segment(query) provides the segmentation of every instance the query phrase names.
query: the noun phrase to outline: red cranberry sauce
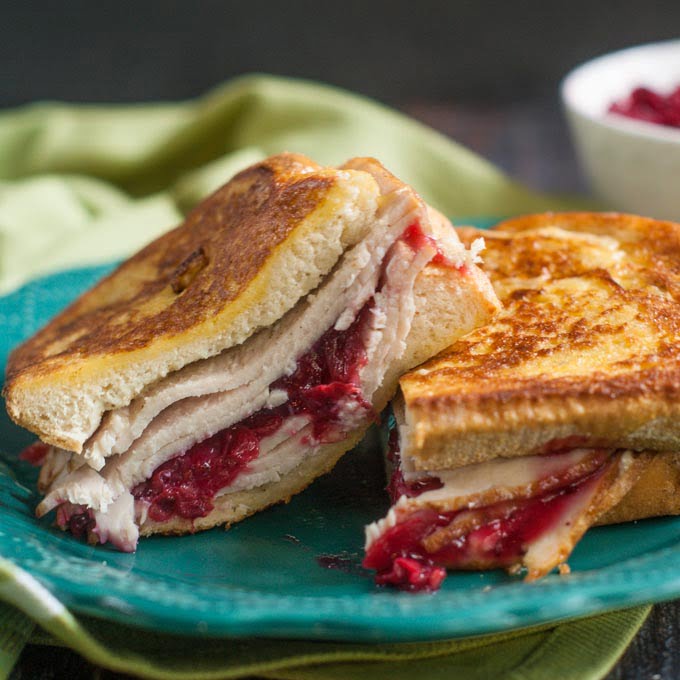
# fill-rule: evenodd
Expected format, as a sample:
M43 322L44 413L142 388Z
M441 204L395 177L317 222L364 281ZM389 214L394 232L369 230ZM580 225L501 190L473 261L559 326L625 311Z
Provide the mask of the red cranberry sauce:
M446 576L446 571L444 567L435 565L432 560L420 557L395 557L389 568L376 574L375 581L377 585L390 585L409 592L433 592L438 590Z
M42 465L46 456L49 451L50 446L40 441L37 441L27 447L20 452L19 457L20 460L25 461L34 466L38 466Z
M57 508L56 523L62 530L67 530L76 538L88 539L95 527L96 522L92 511L85 506L81 505L76 505L67 502L62 504Z
M437 568L469 569L507 567L517 564L533 542L552 528L558 522L574 495L596 481L605 471L608 464L604 464L592 473L566 486L529 499L501 502L482 508L440 513L430 507L415 511L386 531L369 546L362 566L377 571L376 584L390 585L407 590L432 590L432 579L441 581ZM461 513L476 513L483 523L465 534L457 536L433 552L428 552L424 543L436 530L449 526ZM415 566L421 564L422 574ZM406 569L404 559L410 560Z
M325 443L342 438L343 409L354 403L353 413L362 412L368 421L374 417L372 406L363 397L359 383L359 371L367 363L363 333L369 321L373 303L372 299L365 305L349 328L344 331L329 329L297 363L295 372L276 381L270 388L286 390L289 400L279 407L263 410L195 445L179 456L160 465L149 478L132 489L134 497L148 504L148 517L154 521L162 522L176 516L191 520L206 516L213 509L214 494L232 483L259 454L261 440L274 434L289 416L306 415L311 419L314 441Z
M608 448L606 442L602 442L586 435L570 435L565 437L552 439L541 446L535 453L535 455L546 455L563 453L580 448Z
M417 252L424 247L429 246L436 249L436 253L430 263L457 269L463 269L464 267L458 266L451 262L443 252L437 240L423 231L418 221L416 221L408 226L400 238L403 241L413 250Z
M610 105L609 112L635 119L666 126L680 128L680 85L668 95L664 95L645 87L639 87L633 90L629 96Z
M153 521L164 522L175 516L190 519L206 516L214 507L212 501L217 491L231 484L236 478L259 453L259 444L261 439L277 430L283 422L282 416L273 410L260 412L238 423L193 446L183 454L160 465L149 478L135 487L132 492L136 499L148 503L148 515Z
M352 402L371 420L375 417L372 406L362 395L360 384L360 371L367 363L364 332L370 320L373 307L373 298L362 309L348 329L341 331L331 328L319 339L309 351L298 360L295 372L289 376L284 376L272 384L272 389L284 389L288 395L288 402L281 407L290 415L307 415L312 419L314 439L321 442L333 441L343 436L342 421L343 410Z
M427 491L442 488L443 484L437 477L429 477L407 482L404 478L400 463L401 463L399 433L393 417L389 426L389 432L387 448L387 458L392 466L392 471L387 488L388 493L393 504L402 496L406 496L410 498L415 497Z

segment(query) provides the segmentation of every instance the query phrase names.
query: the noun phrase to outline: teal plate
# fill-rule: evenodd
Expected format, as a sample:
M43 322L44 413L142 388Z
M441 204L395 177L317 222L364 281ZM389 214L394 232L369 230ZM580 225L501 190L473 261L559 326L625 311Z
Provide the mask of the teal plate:
M379 450L374 432L330 474L320 479L288 505L271 508L226 531L218 529L186 537L157 537L141 540L137 554L123 554L105 547L91 547L54 528L49 520L37 521L32 513L37 501L35 470L15 456L33 437L10 422L3 414L0 424L0 554L29 572L73 611L109 620L160 631L199 635L257 636L364 641L415 641L488 633L680 596L680 518L661 519L591 530L570 558L571 576L552 576L531 585L499 572L450 574L437 595L413 595L377 589L360 565L364 525L383 515L387 508ZM37 280L0 300L0 318L4 332L0 341L0 359L4 364L9 349L34 332L43 323L107 270L101 267L64 272Z

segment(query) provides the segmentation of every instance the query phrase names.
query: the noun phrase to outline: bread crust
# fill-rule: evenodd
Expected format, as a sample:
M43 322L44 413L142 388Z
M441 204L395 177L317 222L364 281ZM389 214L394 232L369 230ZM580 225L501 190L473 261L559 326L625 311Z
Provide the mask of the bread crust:
M318 284L346 250L368 233L380 193L373 177L365 172L322 167L300 154L280 154L244 170L197 207L182 225L155 240L81 297L9 356L4 393L8 410L14 421L39 435L46 442L78 453L98 424L104 411L124 406L146 386L189 363L211 356L242 342L259 329L272 324Z
M651 454L648 458L639 478L636 483L618 504L597 520L600 525L621 523L653 517L673 515L680 515L680 454L667 452Z
M487 238L483 266L506 309L493 323L468 335L436 358L403 377L400 382L406 405L406 447L417 469L448 469L501 456L530 455L569 438L578 437L578 444L659 451L680 449L680 225L619 214L568 213L535 215L502 223L488 233L468 228L459 231L462 240L468 243L481 236Z

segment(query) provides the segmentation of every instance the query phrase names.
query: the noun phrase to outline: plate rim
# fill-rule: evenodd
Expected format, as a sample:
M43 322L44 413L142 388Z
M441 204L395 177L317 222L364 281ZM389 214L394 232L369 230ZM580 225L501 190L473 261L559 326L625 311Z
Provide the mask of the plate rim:
M346 596L318 595L302 596L263 592L238 593L235 587L223 601L237 605L226 611L219 609L196 616L195 610L178 607L172 602L164 608L152 599L134 596L122 604L111 597L103 616L100 597L94 597L87 584L76 587L73 582L39 570L25 569L21 562L4 554L5 559L34 577L72 611L96 619L159 632L208 637L264 637L375 642L379 641L410 642L475 636L580 617L680 597L680 543L625 559L614 565L577 572L565 577L553 575L534 583L507 581L472 590L444 591L431 595L416 595L383 591L367 591L347 606ZM91 267L75 267L39 277L0 299L6 301L27 287L63 276L99 275L112 265L98 265ZM366 611L366 597L377 603L390 603L383 613L375 604ZM280 606L274 609L253 608L252 601L267 605L276 600ZM680 524L680 517L651 519L644 522L667 522ZM548 604L545 597L558 593ZM444 616L453 607L456 615ZM469 608L460 610L461 600ZM343 601L340 611L334 606ZM36 531L45 529L36 523ZM30 520L19 514L20 521ZM403 616L395 619L395 611ZM435 617L438 626L433 630Z

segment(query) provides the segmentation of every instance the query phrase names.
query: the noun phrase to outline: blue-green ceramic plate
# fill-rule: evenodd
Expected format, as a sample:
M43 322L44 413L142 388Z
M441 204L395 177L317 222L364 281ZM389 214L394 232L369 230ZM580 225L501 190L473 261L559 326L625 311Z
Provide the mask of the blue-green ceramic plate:
M187 537L161 537L142 540L136 554L123 554L107 548L87 546L32 515L37 500L34 469L16 459L17 452L33 438L1 416L0 435L0 554L29 572L74 611L145 628L189 634L292 637L365 641L413 641L486 633L680 596L680 519L660 519L589 531L570 559L572 574L563 578L555 575L530 585L499 572L451 574L436 595L412 595L375 589L369 574L360 569L364 525L382 515L387 508L380 455L374 436L342 461L335 470L284 506L269 509L225 532L219 529ZM4 364L9 349L35 331L45 321L105 272L105 268L74 270L43 278L0 300L0 361Z

